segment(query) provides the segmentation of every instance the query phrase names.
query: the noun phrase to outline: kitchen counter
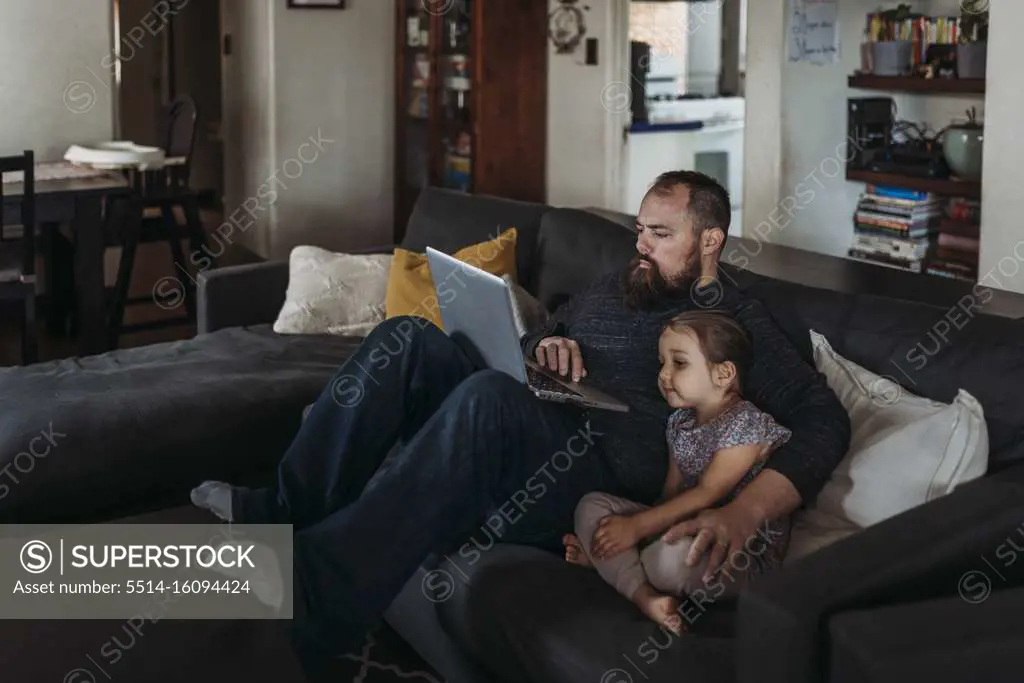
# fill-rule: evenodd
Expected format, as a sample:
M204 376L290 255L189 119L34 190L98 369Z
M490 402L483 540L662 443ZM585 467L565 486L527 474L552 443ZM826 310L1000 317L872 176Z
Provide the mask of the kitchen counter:
M683 121L633 122L627 131L630 133L650 133L701 130L704 126L704 122L700 120L687 120Z
M693 100L669 103L673 110L660 112L648 122L634 123L626 129L624 156L625 168L621 211L635 214L652 181L662 172L681 169L701 171L719 180L731 194L733 219L737 234L741 231L743 187L744 104L742 100Z

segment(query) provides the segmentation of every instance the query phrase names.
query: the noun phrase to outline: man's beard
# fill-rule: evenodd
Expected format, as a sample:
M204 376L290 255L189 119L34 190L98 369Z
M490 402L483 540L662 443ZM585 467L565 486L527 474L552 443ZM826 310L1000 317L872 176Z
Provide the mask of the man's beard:
M699 276L699 260L695 249L681 274L670 279L664 277L654 262L639 253L631 262L623 276L624 303L628 308L643 310L655 309L689 292L695 279ZM645 262L648 267L642 267Z

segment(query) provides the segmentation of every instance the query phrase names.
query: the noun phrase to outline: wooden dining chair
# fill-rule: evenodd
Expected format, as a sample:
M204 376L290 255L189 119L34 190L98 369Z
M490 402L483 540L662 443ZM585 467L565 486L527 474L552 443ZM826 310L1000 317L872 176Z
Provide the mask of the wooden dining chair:
M168 159L183 158L184 164L163 167L157 171L134 173L133 185L136 191L132 206L112 207L111 216L124 216L120 234L121 258L111 312L109 340L112 348L116 348L117 337L122 333L139 329L149 329L196 320L196 300L192 278L187 274L194 258L187 258L181 247L181 240L187 236L190 248L189 257L198 253L213 261L207 248L199 210L198 195L189 184L199 111L194 99L187 95L180 95L163 110L163 144ZM125 304L130 303L152 303L152 297L130 300L128 294L138 244L165 241L169 245L174 271L172 275L182 283L187 316L127 327L123 323ZM185 221L184 230L178 223L174 208L180 208ZM131 211L141 211L141 215L132 219Z
M175 206L181 208L185 223L185 234L189 238L192 251L202 249L206 243L198 207L198 195L190 186L191 171L199 116L199 110L193 98L187 95L180 95L165 108L163 117L164 149L168 158L185 160L183 164L166 167L151 175L143 198L145 209L159 209L159 215L146 218L143 222L140 242L167 240L171 231L179 237L175 243L180 247L181 231L174 213Z
M36 297L35 240L36 236L35 205L35 167L33 151L27 150L21 155L0 157L0 173L22 172L24 177L21 185L23 189L20 202L9 207L4 200L5 185L0 181L0 234L4 225L22 225L21 239L0 242L0 299L17 300L22 303L21 326L21 340L22 364L29 365L38 362L38 348L36 318Z

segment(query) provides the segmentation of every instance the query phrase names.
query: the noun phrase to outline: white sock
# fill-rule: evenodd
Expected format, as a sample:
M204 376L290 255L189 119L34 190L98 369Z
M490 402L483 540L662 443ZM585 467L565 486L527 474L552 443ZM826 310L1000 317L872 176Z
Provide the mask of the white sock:
M224 521L232 521L231 485L223 482L213 481L206 481L191 491L190 497L191 501L195 506L209 511Z

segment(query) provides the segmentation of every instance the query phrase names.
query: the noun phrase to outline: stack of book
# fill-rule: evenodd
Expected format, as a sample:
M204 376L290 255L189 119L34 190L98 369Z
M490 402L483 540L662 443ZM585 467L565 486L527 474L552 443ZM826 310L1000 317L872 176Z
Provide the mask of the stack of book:
M942 215L942 201L928 193L889 187L868 185L861 197L854 215L854 239L848 254L850 258L888 266L914 272L923 272L937 221Z
M939 226L938 242L933 257L929 259L927 270L929 274L977 282L980 239L980 201L959 198L949 199L946 209L946 214Z
M881 13L868 13L865 31L869 42L906 40L912 42L912 64L915 66L926 63L927 48L934 44L957 45L961 32L960 18L953 16L925 16L913 13L901 20L886 19Z

